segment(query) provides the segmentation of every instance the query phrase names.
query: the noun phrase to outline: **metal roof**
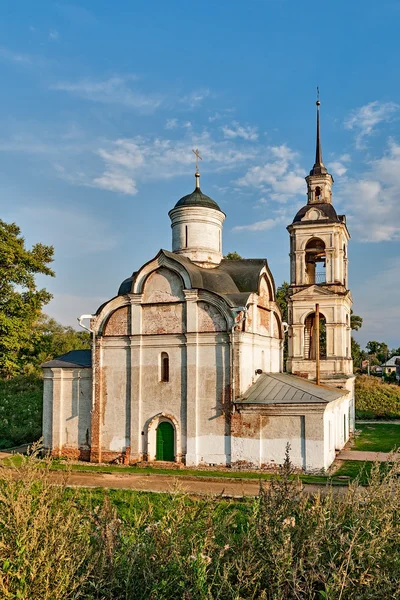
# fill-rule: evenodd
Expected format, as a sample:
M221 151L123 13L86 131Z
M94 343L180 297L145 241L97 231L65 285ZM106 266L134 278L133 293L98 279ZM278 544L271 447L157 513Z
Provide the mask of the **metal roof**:
M187 272L190 278L191 284L193 289L201 289L213 292L223 297L229 306L236 306L245 305L250 294L258 291L259 280L261 271L265 267L273 283L275 293L275 285L266 259L243 259L235 260L223 259L219 265L211 269L201 267L192 262L189 258L166 250L160 250L157 257L163 254L167 257L181 264ZM135 273L129 278L123 281L118 291L118 295L123 295L130 292L134 284L135 279L140 271Z
M386 367L390 366L395 367L398 363L395 362L397 361L395 360L400 359L400 356L392 356L388 361L381 365L382 367Z
M67 353L49 361L41 365L42 368L90 368L92 364L91 350L74 350Z
M335 400L347 394L347 390L342 390L322 385L318 385L306 379L285 373L263 373L258 379L237 402L239 404L264 404L276 405L299 404L326 404Z
M183 206L197 206L215 209L222 212L218 205L213 199L201 192L200 188L196 188L193 192L181 198L176 204L174 208L177 208Z
M302 223L307 223L310 221L302 221L303 218L310 209L316 207L327 218L320 222L323 223L339 222L342 220L337 214L335 209L332 204L325 202L318 202L314 203L309 203L301 208L297 213L294 218L293 223L304 222Z

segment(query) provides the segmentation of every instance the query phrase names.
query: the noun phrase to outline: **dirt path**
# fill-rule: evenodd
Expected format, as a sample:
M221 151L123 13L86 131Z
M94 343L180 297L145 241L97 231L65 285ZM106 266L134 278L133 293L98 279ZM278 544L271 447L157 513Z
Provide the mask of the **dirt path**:
M147 475L135 474L70 472L67 478L69 486L78 487L98 487L118 489L124 489L149 492L177 492L201 495L221 495L227 497L257 496L259 492L259 480L241 480L210 478L188 477L168 475L159 475L153 474ZM54 483L62 483L65 479L65 473L51 471L50 475ZM305 484L304 491L311 494L319 492L326 486Z
M367 451L347 450L343 450L337 455L337 460L344 460L367 461L371 461L386 462L390 456L394 455L390 453L380 452Z

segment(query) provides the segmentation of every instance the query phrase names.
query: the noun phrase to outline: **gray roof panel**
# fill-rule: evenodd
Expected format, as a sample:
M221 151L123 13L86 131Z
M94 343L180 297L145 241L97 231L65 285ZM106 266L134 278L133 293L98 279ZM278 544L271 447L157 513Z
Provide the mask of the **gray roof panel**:
M74 350L42 364L41 367L44 368L90 368L92 364L92 357L91 350L87 349L88 350Z
M243 405L248 404L279 404L283 405L292 404L326 404L335 400L348 393L347 390L341 390L337 388L333 388L323 385L319 386L308 380L286 373L263 373L253 385L236 402Z

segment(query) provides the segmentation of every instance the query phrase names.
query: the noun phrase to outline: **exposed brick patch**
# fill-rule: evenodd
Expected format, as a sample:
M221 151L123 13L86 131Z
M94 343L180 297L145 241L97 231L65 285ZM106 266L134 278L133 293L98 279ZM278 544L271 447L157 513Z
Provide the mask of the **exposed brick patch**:
M64 446L60 448L54 448L51 452L51 457L56 458L63 458L71 460L75 460L88 461L90 460L90 448L76 448Z
M198 304L198 332L223 332L227 330L227 324L225 319L223 315L219 312L217 308L205 302L201 301Z
M142 330L143 334L176 334L185 333L186 329L184 315L184 308L183 303L175 303L173 304L162 304L154 306L143 306L143 319Z
M103 336L120 336L129 335L129 315L130 307L126 306L118 309L112 313L107 322L104 329Z
M309 378L309 374L307 372L295 371L294 370L293 375L307 379Z

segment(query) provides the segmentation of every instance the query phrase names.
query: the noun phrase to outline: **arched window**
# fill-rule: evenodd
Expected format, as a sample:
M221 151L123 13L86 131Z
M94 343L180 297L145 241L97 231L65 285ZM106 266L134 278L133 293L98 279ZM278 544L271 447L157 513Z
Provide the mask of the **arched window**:
M316 200L320 200L321 198L321 190L319 186L318 185L315 189L315 194Z
M304 345L304 359L316 360L315 313L311 313L305 320ZM326 320L323 314L320 313L319 324L319 334L320 356L321 360L326 358L327 339L326 334Z
M169 382L169 357L167 353L163 352L161 354L161 378L160 378L162 382Z
M305 250L306 275L308 284L326 283L326 261L325 244L320 238L312 238L307 244Z

